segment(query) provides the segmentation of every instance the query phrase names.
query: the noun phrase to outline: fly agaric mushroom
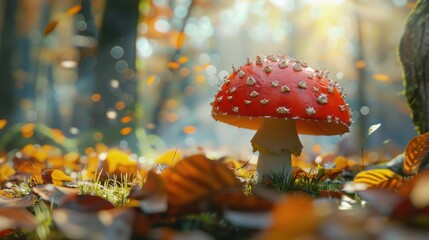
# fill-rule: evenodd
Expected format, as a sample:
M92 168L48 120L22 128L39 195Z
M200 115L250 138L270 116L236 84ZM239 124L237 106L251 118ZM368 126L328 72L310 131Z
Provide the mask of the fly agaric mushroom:
M231 75L226 77L212 103L212 118L228 124L257 131L251 141L253 150L259 152L259 158L257 166L257 171L260 179L268 174L276 173L287 174L291 172L291 154L300 155L302 150L302 145L297 134L318 135L338 135L349 131L351 120L351 114L341 89L337 82L328 79L328 72L320 69L315 70L309 67L306 62L280 55L271 55L267 57L258 55L255 62L248 58L247 63L239 68L233 66L233 71Z

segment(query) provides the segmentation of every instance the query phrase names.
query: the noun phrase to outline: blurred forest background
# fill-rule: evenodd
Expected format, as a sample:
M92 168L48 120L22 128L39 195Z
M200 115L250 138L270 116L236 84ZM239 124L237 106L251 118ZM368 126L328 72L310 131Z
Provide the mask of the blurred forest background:
M353 111L354 122L351 132L341 137L302 136L305 151L338 152L344 155L359 155L362 147L376 158L382 153L386 158L402 151L409 140L416 135L403 92L403 81L397 50L407 17L415 1L399 0L374 1L370 0L129 0L62 0L1 0L0 5L0 133L2 148L10 148L19 143L19 139L31 139L44 142L48 132L71 140L81 149L98 141L128 149L143 155L155 150L162 151L169 148L192 148L201 147L247 157L251 152L250 140L254 132L217 123L211 118L209 101L231 69L231 65L243 65L247 57L280 53L306 60L312 68L328 68L332 79L339 80L344 88ZM378 122L382 126L367 138L367 129ZM21 138L10 137L16 132Z

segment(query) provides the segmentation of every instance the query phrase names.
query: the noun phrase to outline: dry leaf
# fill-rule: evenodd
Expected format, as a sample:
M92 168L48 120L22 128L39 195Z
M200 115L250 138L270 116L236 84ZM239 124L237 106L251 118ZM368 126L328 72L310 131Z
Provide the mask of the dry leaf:
M423 159L429 152L429 132L418 136L411 139L407 145L405 152L405 156L403 168L404 168L404 173L407 174L414 174L418 171Z
M0 231L3 231L9 229L21 228L25 228L28 230L32 230L36 228L37 224L37 222L35 216L25 208L9 207L3 207L5 208L0 208Z
M66 12L67 15L69 16L73 16L79 12L80 12L82 8L81 5L77 5L70 7Z
M168 169L162 173L162 175L166 183L169 205L174 206L181 206L192 203L209 195L231 187L235 187L241 185L231 169L228 168L218 161L210 160L201 154L191 156L180 161L173 167Z
M103 198L98 196L88 195L81 195L77 193L73 193L75 194L70 194L68 195L60 202L59 207L62 208L70 209L74 211L85 212L97 212L103 210L107 210L115 208L115 206L109 201Z
M388 189L392 190L398 188L402 184L403 180L402 176L401 176L394 172L388 169L372 169L374 170L363 171L356 175L353 182L359 184L366 184L368 189L378 189L376 188L384 189Z
M67 196L71 194L75 194L79 193L79 190L75 188L62 187L53 185L51 184L43 184L45 185L40 185L33 187L33 192L36 194L40 196L40 198L46 201L51 202L57 205L64 200Z
M50 22L45 28L43 32L43 36L44 34L45 36L51 32L55 29L58 23L58 22L59 21L55 20L51 22Z
M12 197L8 197L4 195L0 195L0 210L1 208L10 207L28 207L32 205L35 202L36 198L31 192L23 197L17 198Z

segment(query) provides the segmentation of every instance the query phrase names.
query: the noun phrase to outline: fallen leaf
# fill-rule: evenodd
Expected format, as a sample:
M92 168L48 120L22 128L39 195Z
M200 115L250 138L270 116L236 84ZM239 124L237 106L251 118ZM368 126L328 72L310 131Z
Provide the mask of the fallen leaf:
M178 162L174 167L166 169L161 176L165 179L167 190L169 206L181 206L190 204L207 196L228 188L241 186L233 171L220 162L214 160L210 160L202 154L198 154L186 158Z
M388 169L372 169L374 170L363 171L357 174L352 182L359 184L366 184L368 189L380 188L384 189L388 189L392 190L398 188L402 184L403 180L402 176L401 176L394 172Z
M0 231L3 231L9 229L24 228L31 231L32 230L36 228L37 224L37 222L35 216L29 211L25 208L11 207L2 207L4 208L0 208Z
M315 231L324 217L322 209L317 209L313 199L305 196L297 195L284 197L277 203L272 212L272 223L262 235L259 239L268 240L284 239L287 240L297 239L302 236L304 240L307 234L310 234Z
M98 196L88 195L81 195L78 193L73 193L75 194L70 194L68 195L60 202L59 207L81 212L97 212L103 210L107 210L115 208L115 206L109 201L103 198Z
M5 164L0 167L0 182L3 181L7 180L8 178L16 173L15 169L10 166L6 164Z
M22 197L17 198L13 197L8 197L4 195L0 195L0 210L1 208L10 207L28 207L32 205L35 202L36 198L33 193L30 193Z
M183 45L185 38L185 34L184 32L180 32L178 35L176 45L176 49L181 49Z
M167 151L158 158L155 162L155 164L164 164L169 166L173 166L182 158L182 154L180 150L176 149L172 149Z
M424 158L429 152L429 132L418 136L411 139L407 145L405 152L405 157L403 165L404 173L407 174L413 174L417 173L422 162Z
M80 12L82 8L81 5L77 5L70 7L66 12L67 15L69 16L73 16L79 12Z
M69 195L74 194L78 194L79 190L75 188L62 187L53 185L51 184L42 184L44 185L39 185L32 188L33 192L38 195L42 199L48 202L50 202L56 205L57 205L61 202Z
M43 36L44 34L45 36L52 32L57 26L58 22L59 21L55 20L51 22L45 27L45 28L43 32Z

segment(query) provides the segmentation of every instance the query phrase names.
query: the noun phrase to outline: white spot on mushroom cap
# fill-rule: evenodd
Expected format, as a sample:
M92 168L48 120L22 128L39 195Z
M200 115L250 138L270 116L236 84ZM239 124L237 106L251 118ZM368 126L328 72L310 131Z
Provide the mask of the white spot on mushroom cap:
M276 112L282 114L286 114L290 113L290 109L285 107L278 107L276 110Z
M236 113L238 113L239 109L240 108L236 106L232 108L232 111Z
M241 70L240 70L238 74L239 76L239 78L243 78L245 74L245 72Z
M250 86L255 84L256 82L256 80L251 76L250 75L247 79L246 84Z
M260 94L258 92L254 91L253 90L250 94L251 97L256 97Z
M233 73L236 73L240 70L236 67L234 66L236 65L232 65L232 69Z
M244 100L244 103L248 105L249 104L252 102L249 100Z
M253 64L253 60L249 57L248 56L246 64L248 65L252 65Z
M279 81L277 80L273 80L271 84L273 88L274 87L278 87L279 85Z
M230 93L234 93L236 91L236 87L232 86L234 87L231 87L229 91Z
M281 60L278 65L280 66L278 67L282 69L288 67L288 63L287 60Z
M221 96L217 98L217 101L220 102L222 101L223 96Z
M281 85L281 90L282 94L284 92L290 92L291 91L289 87L287 85L283 85L282 87Z
M306 110L306 112L308 115L312 115L316 113L316 110L312 107L307 107Z
M295 62L293 66L293 68L294 70L300 72L298 71L302 71L302 66L300 62Z
M269 102L269 99L263 99L259 101L261 102L260 103L265 105L266 104Z
M227 96L227 98L230 102L232 100L233 96Z
M261 56L256 56L256 65L262 65L263 64L263 60Z
M273 72L272 71L272 67L270 65L266 65L265 67L264 65L263 71L267 73Z
M307 87L307 83L305 81L301 81L298 83L298 87L304 89L308 88Z
M328 103L328 99L327 94L321 93L317 98L317 102L321 104L325 104Z

